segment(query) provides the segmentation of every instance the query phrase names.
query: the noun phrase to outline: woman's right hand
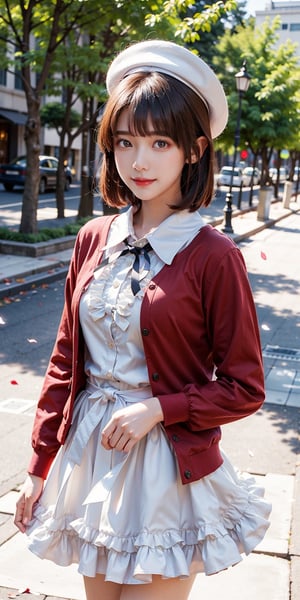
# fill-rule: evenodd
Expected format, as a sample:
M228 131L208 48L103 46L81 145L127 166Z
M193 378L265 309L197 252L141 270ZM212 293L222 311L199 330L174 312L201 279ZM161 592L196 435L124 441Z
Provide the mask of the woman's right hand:
M44 482L43 478L39 477L29 474L26 479L21 489L16 505L16 509L14 519L14 523L19 530L25 534L26 528L32 517L33 504L37 501L41 494L43 489Z

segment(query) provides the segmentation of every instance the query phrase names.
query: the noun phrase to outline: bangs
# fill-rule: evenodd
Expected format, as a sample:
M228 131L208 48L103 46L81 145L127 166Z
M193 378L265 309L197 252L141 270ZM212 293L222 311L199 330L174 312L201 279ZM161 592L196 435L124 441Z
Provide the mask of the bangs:
M149 135L154 132L158 134L170 137L178 146L180 145L178 133L178 127L177 120L172 110L172 106L167 95L151 97L146 93L136 93L127 107L128 122L128 126L130 134L143 137Z
M140 136L144 137L153 134L153 130L157 134L170 137L179 145L178 137L176 134L176 128L170 128L170 121L166 117L164 112L159 105L155 105L156 111L153 106L149 106L151 103L144 99L138 103L136 107L131 105L127 106L128 124L128 129L130 134L134 136Z
M128 126L130 135L145 136L149 135L154 132L158 134L170 137L178 146L182 146L182 143L185 138L182 115L184 111L185 99L177 93L174 99L174 88L171 93L171 87L167 78L159 73L139 73L130 75L123 80L124 85L118 88L118 96L115 98L111 97L109 102L112 101L113 105L113 109L111 112L110 125L112 136L117 128L117 123L122 111L126 109L128 113ZM111 140L109 144L112 151Z

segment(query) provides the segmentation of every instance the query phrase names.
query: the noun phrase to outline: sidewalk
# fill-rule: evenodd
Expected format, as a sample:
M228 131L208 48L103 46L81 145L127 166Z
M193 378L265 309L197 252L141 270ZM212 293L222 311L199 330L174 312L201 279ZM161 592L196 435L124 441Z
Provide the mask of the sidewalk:
M288 279L289 287L286 292L287 281L283 281L279 294L272 302L277 303L276 327L268 309L271 300L266 302L258 295L258 311L263 304L266 311L265 327L270 327L274 323L273 337L269 337L266 328L263 346L266 381L266 403L263 410L249 418L224 428L223 435L224 448L238 467L252 472L264 488L266 497L273 505L270 527L265 538L255 551L240 564L213 577L197 576L189 600L197 600L209 598L227 600L283 600L300 600L300 464L297 455L299 446L300 386L300 344L294 348L288 323L289 314L282 311L287 302L284 293L295 294L294 301L299 303L291 272ZM24 536L16 533L11 517L17 492L13 490L0 499L0 545L0 600L30 594L35 596L84 600L83 583L74 566L63 568L57 567L47 561L41 561L26 550ZM300 203L291 203L289 209L282 208L282 202L272 202L269 221L263 222L257 221L256 210L236 213L232 221L234 233L231 237L239 244L244 245L243 249L250 259L255 240L261 240L261 249L265 248L274 229L283 230L277 240L269 243L267 254L274 252L272 271L269 263L263 259L257 267L257 277L260 282L268 274L276 279L276 260L280 272L279 253L284 263L287 250L283 241L288 233L295 233L299 241ZM64 276L67 271L71 250L65 250L58 253L34 259L0 254L0 298L5 302L5 297ZM204 218L218 228L222 230L222 207L205 212ZM268 293L269 280L264 282L260 294ZM294 259L299 256L300 242L296 242ZM245 450L241 450L239 442L242 438ZM299 323L292 321L291 326L299 327ZM299 265L297 279L299 283Z

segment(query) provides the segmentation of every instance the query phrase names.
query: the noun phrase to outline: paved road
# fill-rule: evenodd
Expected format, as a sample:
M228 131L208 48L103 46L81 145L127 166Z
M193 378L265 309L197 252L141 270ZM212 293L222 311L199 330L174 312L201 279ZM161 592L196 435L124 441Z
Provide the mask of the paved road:
M18 227L20 220L20 213L22 206L22 188L17 189L12 192L6 192L0 183L0 227L3 226L7 227L12 225ZM216 198L208 209L203 209L202 213L209 220L223 216L227 188L223 186L220 190L216 190ZM65 205L68 210L74 210L74 218L77 214L80 198L80 186L77 184L72 184L70 190L65 193ZM39 208L52 208L56 206L55 194L53 191L49 191L45 194L39 196ZM241 208L249 207L250 188L245 188L242 193L241 202ZM102 203L98 196L95 194L94 207L95 211L102 210ZM233 191L233 209L237 206L239 192L235 188ZM256 205L258 200L258 187L256 186L253 191L253 205ZM39 229L48 224L40 221L39 220ZM53 216L51 220L53 226Z

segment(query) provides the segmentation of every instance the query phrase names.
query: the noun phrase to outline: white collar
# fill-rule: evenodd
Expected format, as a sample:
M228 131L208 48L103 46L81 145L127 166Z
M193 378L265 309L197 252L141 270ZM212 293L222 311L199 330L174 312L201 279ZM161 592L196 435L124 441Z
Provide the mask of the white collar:
M131 207L119 215L112 223L107 244L104 249L107 250L108 255L120 249L120 245L126 238L130 238L135 246L143 246L148 241L155 252L163 262L170 265L175 255L194 238L199 231L206 223L200 215L198 211L192 213L186 210L175 212L168 217L156 228L145 237L137 240L133 226L133 208Z

